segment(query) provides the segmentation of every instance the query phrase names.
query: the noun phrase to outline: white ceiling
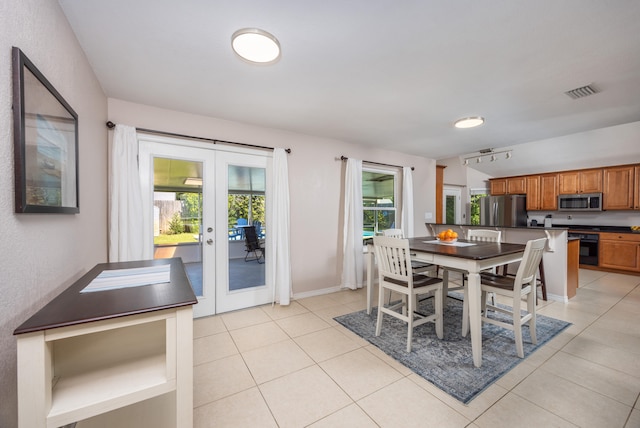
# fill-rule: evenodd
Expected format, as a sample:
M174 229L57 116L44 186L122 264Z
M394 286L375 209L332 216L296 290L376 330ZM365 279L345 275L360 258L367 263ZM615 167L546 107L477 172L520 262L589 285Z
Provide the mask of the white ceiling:
M490 147L495 149L640 120L640 0L543 0L533 1L423 0L409 1L355 0L289 1L239 0L59 0L107 96L154 106L374 146L442 160ZM229 46L232 32L245 27L257 27L273 33L282 45L282 58L271 66L253 66L236 57ZM487 123L476 129L459 130L451 126L455 118L483 115ZM590 83L601 92L580 100L571 100L564 92Z

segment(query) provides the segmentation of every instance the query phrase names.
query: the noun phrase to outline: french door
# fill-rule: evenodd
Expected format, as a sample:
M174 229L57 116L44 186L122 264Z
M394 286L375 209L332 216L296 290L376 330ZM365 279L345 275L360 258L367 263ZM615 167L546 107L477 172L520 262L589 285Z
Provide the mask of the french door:
M268 191L267 180L271 158L261 153L219 151L200 143L183 142L161 137L140 136L140 166L146 215L154 217L154 258L181 257L199 303L194 306L194 317L201 317L271 302L273 291L272 285L267 283L267 253L260 259L247 252L242 227L255 226L263 240L269 239L265 216Z

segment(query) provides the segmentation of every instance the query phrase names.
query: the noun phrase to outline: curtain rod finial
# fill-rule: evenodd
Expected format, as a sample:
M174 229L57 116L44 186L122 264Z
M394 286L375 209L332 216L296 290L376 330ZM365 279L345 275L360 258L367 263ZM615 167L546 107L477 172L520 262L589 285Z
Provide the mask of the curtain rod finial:
M106 124L106 126L110 129L116 128L115 127L116 125L111 121L107 121Z

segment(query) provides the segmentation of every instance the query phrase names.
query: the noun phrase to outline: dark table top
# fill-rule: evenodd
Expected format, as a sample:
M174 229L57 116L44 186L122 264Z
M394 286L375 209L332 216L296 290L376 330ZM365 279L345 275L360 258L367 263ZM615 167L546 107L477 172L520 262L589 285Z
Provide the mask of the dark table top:
M472 241L464 239L458 239L459 242L476 244L469 246L457 246L449 244L433 243L426 243L423 241L437 241L435 237L429 236L427 237L417 237L409 239L409 246L411 250L422 252L476 260L483 260L501 256L523 252L525 248L525 244L501 243L478 241Z
M108 319L166 309L196 304L197 300L194 294L183 264L181 258L163 259L129 262L107 263L99 264L37 312L15 330L13 334L20 334ZM104 270L122 269L152 266L170 264L170 282L102 291L80 293L90 282Z

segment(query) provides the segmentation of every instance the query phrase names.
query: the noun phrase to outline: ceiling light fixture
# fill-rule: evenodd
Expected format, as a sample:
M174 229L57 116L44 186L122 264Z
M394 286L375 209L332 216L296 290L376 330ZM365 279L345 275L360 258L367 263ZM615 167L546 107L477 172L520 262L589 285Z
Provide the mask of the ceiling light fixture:
M478 151L479 154L475 154L462 158L462 165L468 166L470 161L475 159L475 163L482 163L482 159L487 156L491 162L499 160L498 155L503 154L505 155L504 159L510 159L512 156L512 150L495 151L491 148L483 149Z
M479 116L474 116L476 117L468 117L459 119L454 122L454 126L461 129L470 128L476 127L483 124L485 120L484 118Z
M280 44L276 37L269 33L263 30L255 28L244 28L233 33L232 38L232 48L236 54L245 60L254 63L267 64L275 62L279 59L281 52Z
M202 186L203 181L202 178L194 177L187 177L186 179L185 177L184 183L185 185L194 186Z

